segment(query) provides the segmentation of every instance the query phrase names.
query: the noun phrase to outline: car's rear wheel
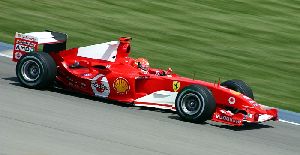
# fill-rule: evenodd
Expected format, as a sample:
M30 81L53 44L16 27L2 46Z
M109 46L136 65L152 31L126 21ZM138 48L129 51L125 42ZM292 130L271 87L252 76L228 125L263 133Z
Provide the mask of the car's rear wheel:
M241 80L230 80L226 81L222 83L221 82L221 86L223 86L229 89L233 90L237 92L239 92L254 100L254 97L253 92L249 85L243 81Z
M53 59L50 55L46 53L41 52L39 53L30 53L21 57L19 62L17 64L16 69L16 73L17 77L21 84L27 87L32 88L45 88L52 85L54 80L55 80L57 70L55 61Z
M205 87L198 85L190 85L181 90L178 94L175 102L176 110L179 116L183 119L187 121L194 122L203 122L211 118L215 110L216 106L216 104L213 96L211 92Z

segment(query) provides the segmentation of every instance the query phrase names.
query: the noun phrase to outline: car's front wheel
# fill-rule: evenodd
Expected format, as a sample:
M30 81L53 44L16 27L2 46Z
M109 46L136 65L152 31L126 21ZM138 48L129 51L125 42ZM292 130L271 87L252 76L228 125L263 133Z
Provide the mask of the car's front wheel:
M194 122L203 122L211 118L215 110L216 106L216 104L213 96L209 89L205 87L198 85L190 85L181 90L178 94L175 102L176 110L179 116L183 119L187 121Z
M39 53L30 53L21 57L20 61L17 63L16 68L16 73L17 77L21 84L22 84L27 87L32 88L44 88L51 85L55 79L57 70L55 61L53 59L50 55L46 53L41 52Z
M221 86L223 86L227 88L243 94L244 95L245 95L250 98L254 100L254 96L251 88L248 84L241 80L230 80L226 81L222 83L221 82Z

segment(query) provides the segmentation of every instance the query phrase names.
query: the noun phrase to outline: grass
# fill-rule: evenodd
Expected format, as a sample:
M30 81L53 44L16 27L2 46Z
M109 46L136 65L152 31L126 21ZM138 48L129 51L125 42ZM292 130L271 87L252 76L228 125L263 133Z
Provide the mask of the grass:
M300 1L292 0L287 1L275 0L183 0L133 0L129 1L119 0L62 0L58 1L48 0L0 0L0 40L12 44L15 31L22 32L40 31L47 29L65 32L69 35L68 47L74 47L83 46L117 39L120 36L128 35L132 37L133 57L144 57L148 58L152 66L166 68L171 66L174 71L184 76L192 77L196 72L196 78L215 82L220 76L223 81L229 79L242 79L252 86L257 101L264 104L298 112L300 111Z

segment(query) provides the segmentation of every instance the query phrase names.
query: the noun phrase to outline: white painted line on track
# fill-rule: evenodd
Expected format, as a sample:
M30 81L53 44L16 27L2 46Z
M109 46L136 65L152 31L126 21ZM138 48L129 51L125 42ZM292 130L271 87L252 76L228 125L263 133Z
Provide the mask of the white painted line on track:
M12 56L0 53L0 56L5 57L12 58Z
M300 126L300 124L298 123L288 121L280 119L278 120L281 122L282 122L295 125Z

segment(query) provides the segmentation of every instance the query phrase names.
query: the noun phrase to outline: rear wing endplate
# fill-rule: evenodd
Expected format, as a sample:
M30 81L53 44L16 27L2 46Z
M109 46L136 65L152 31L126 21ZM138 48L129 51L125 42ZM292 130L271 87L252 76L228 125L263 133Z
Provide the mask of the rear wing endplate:
M38 46L39 44L43 44L43 52L56 52L61 51L66 49L66 47L67 35L59 32L46 31L44 32L32 32L23 34L21 33L16 32L15 36L13 54L13 58L12 60L16 62L24 55L30 52L37 52L38 50Z
M33 36L27 35L25 35L21 33L16 32L14 41L13 58L12 60L16 62L21 58L21 56L25 54L30 52L34 52L38 50L38 38Z

